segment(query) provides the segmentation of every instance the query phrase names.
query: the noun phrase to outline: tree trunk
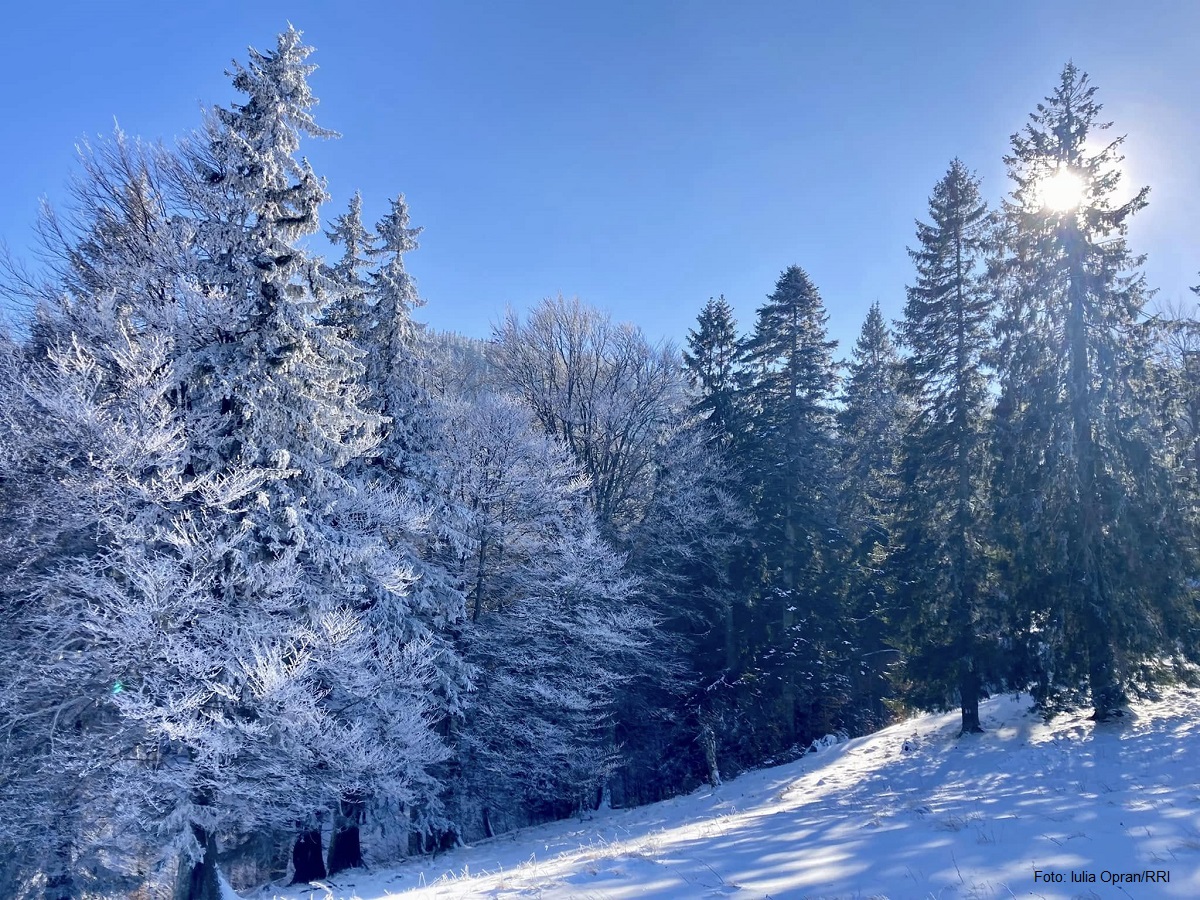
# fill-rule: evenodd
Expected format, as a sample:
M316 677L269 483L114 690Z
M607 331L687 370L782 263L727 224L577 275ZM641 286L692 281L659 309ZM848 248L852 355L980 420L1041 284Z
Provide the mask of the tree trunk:
M214 837L198 825L192 824L191 829L196 840L203 849L202 859L194 863L189 862L186 858L180 861L173 900L221 900L221 892L218 877L216 858L216 846Z
M969 354L966 337L963 249L961 233L956 240L956 277L957 285L956 326L955 426L957 433L958 449L956 462L958 479L955 513L956 581L958 593L955 612L957 634L953 638L963 652L959 658L958 682L962 720L961 735L983 732L979 717L980 679L975 649L976 641L975 611L978 603L971 535L973 519L972 508L972 454L973 442L968 390L970 377Z
M787 519L784 528L784 542L786 557L786 579L787 589L781 606L779 624L781 632L775 646L784 656L780 701L781 751L789 748L796 742L796 667L790 660L794 646L795 609L799 578L797 570L799 565L797 544L798 540L795 524L792 520L792 507L790 501L786 511Z
M482 810L482 822L484 829L485 837L489 838L494 837L495 834L494 829L490 820L490 809L485 806Z
M1089 682L1092 696L1093 714L1090 719L1099 722L1109 721L1122 715L1121 708L1126 699L1116 672L1114 655L1103 623L1094 624L1089 640L1088 652Z
M360 827L365 818L365 803L356 794L338 804L334 811L333 826L328 853L328 874L333 875L351 868L361 868L364 864L362 855Z
M708 770L708 780L711 786L715 788L722 784L717 758L717 743L714 729L708 724L704 724L701 728L700 741L704 751L706 766Z
M75 886L73 854L69 844L65 842L59 844L54 854L54 862L47 872L46 883L43 892L43 900L73 900L77 895Z
M43 893L44 900L75 900L74 879L70 873L61 873L48 876Z
M730 596L725 598L724 615L724 652L726 673L732 673L736 671L738 666L738 647L733 598ZM1197 453L1200 455L1200 448Z
M1092 423L1096 415L1095 402L1091 392L1092 359L1088 339L1088 323L1086 315L1086 273L1084 269L1078 225L1073 223L1068 234L1068 251L1071 255L1070 313L1067 320L1070 372L1068 386L1077 461L1080 508L1077 512L1079 521L1075 555L1080 561L1082 570L1078 574L1084 588L1077 599L1080 618L1086 633L1089 683L1094 711L1092 719L1101 723L1119 715L1124 693L1113 650L1112 610L1113 600L1105 583L1105 552L1101 522L1104 509L1096 488L1097 472L1100 467Z
M979 703L981 690L979 674L972 659L960 660L959 684L962 724L960 735L979 733L983 733L979 715Z
M321 833L319 829L308 829L301 832L294 843L292 856L294 868L293 884L308 883L326 877L326 870L323 858Z
M74 900L78 896L75 887L75 881L73 876L70 872L65 873L61 872L47 877L42 896L46 900Z

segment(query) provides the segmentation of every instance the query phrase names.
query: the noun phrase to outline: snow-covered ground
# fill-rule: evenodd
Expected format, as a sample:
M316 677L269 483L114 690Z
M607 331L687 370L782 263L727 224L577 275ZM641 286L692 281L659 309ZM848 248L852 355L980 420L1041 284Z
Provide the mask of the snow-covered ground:
M983 705L984 735L957 739L958 714L924 716L807 756L797 762L744 775L717 788L634 810L608 812L525 830L385 871L359 872L306 889L268 890L257 896L291 900L431 900L441 898L622 900L684 898L891 898L1200 898L1200 692L1181 691L1160 702L1134 704L1132 717L1117 725L1094 726L1082 716L1056 718L1049 726L1029 712L1029 697L998 697ZM1147 870L1168 872L1169 882L1105 883L1106 873L1142 873ZM1072 872L1092 875L1095 882L1072 882ZM1062 883L1043 880L1061 874Z

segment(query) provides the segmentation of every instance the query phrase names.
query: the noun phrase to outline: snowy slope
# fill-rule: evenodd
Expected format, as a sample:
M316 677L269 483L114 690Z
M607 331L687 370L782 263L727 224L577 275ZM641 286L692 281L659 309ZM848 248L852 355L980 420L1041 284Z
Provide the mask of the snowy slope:
M1200 897L1200 692L1182 691L1160 702L1134 704L1132 718L1119 725L1095 726L1081 717L1060 717L1048 725L1029 713L1029 698L997 697L983 705L985 735L956 739L957 714L924 716L808 756L792 764L745 775L720 787L639 809L598 813L589 821L574 820L529 829L386 871L350 874L323 887L265 892L258 896L292 900L432 900L436 898L603 900L690 898L912 898L1089 897L1112 898ZM1169 882L1104 884L1104 872L1141 872L1146 869L1169 871ZM1035 881L1035 870L1061 874L1063 883ZM1071 883L1072 871L1093 874L1095 882Z

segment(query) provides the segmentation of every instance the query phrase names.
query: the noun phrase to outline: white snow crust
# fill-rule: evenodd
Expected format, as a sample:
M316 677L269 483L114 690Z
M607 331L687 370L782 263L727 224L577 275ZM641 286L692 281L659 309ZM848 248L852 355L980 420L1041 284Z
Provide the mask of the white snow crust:
M1082 714L1059 716L1048 724L1032 712L1028 696L993 697L981 709L986 734L958 738L958 713L920 716L777 767L748 773L724 784L646 807L612 811L527 829L387 870L359 871L305 889L268 889L254 896L282 900L636 900L691 898L865 900L1039 898L1200 898L1200 690L1173 691L1160 701L1134 703L1121 723L1095 725ZM1146 870L1169 872L1169 882L1105 883L1103 873L1142 873ZM1062 874L1063 883L1034 880L1036 872ZM1071 882L1080 871L1095 876L1095 882Z

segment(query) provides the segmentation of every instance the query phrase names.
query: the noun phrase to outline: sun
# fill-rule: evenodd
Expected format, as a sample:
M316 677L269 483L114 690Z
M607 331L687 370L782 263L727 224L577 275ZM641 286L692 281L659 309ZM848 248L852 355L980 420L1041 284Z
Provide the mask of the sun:
M1038 199L1043 207L1056 212L1064 212L1073 210L1083 202L1084 186L1082 179L1070 169L1063 167L1057 169L1040 180L1038 186Z

